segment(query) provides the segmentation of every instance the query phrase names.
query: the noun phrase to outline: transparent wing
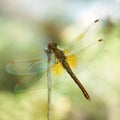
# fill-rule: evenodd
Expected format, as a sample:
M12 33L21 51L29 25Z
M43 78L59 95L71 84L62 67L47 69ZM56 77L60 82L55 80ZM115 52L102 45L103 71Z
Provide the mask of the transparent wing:
M74 37L76 38L72 40L69 44L67 48L67 49L71 49L75 48L76 49L77 48L78 50L77 46L79 45L79 48L84 45L89 44L89 42L91 42L95 40L93 37L94 36L95 38L97 34L97 30L95 29L98 29L98 26L96 25L99 21L99 19L95 19L97 20L93 21L93 23L92 23L82 32L76 37Z
M39 58L35 59L28 59L18 60L10 61L10 63L5 67L7 68L5 68L8 73L16 75L19 75L19 80L16 84L14 89L16 93L17 92L21 92L28 89L28 88L33 87L37 89L37 88L39 88L34 86L38 86L40 87L46 83L42 82L43 80L46 81L47 79L47 60L44 60L44 61ZM54 54L51 58L51 62L50 64L52 68L53 66L55 63L56 62L54 58ZM52 69L53 75L51 79L53 80L57 80L56 79L53 69ZM41 85L39 84L44 83ZM58 66L56 69L57 70ZM56 84L56 81L55 82Z
M46 76L47 78L46 73L47 72L43 73L40 73L34 74L27 76L19 81L19 82L16 83L14 90L16 92L21 92L27 90L29 88L30 88L34 87L35 89L34 85L35 86L39 86L37 85L40 85L39 88L40 90L41 82L42 84L44 79L45 80L46 79L47 81ZM36 88L36 90L37 88L37 87Z
M84 31L73 40L75 43L75 41L79 41L83 40L86 35L89 31L94 25L95 24L100 20L98 19L96 19L93 23L88 26Z
M12 61L5 67L7 68L5 68L8 73L16 75L20 75L19 78L20 80L16 83L14 91L15 89L15 92L18 92L23 91L32 86L35 84L40 83L43 79L47 77L46 75L47 65L46 61L43 61L39 58L35 59L31 59L17 60Z
M36 74L42 72L46 69L46 63L42 61L42 60L38 58L39 59L29 59L19 60L11 61L6 67L6 71L11 74L18 75L27 75Z
M28 88L31 88L33 90L34 89L34 90L41 89L41 88L44 88L47 87L47 71L46 71L47 69L44 71L43 72L40 72L40 71L35 74L34 74L35 72L32 72L32 74L28 74L28 72L26 72L27 74L22 74L22 75L25 75L22 79L17 82L14 89L15 90L15 92L21 92L27 90ZM63 79L65 79L65 73L62 71L63 72L62 75L60 74L58 75L58 74L56 74L57 73L57 70L61 71L61 65L57 65L58 63L55 63L55 60L53 59L54 57L51 58L51 63L50 63L50 66L51 66L51 80L52 80L52 87L54 87L54 88L58 87L59 83L63 81ZM21 75L20 73L16 75ZM35 68L34 64L33 64L34 68ZM32 70L33 71L33 69L32 69L33 67L31 68ZM46 64L48 64L47 62ZM37 65L39 65L38 63ZM29 67L28 68L29 68ZM25 72L25 71L24 71ZM30 72L31 73L31 72ZM45 86L46 85L46 86Z
M104 45L104 41L101 39L96 39L96 34L98 34L94 32L96 32L94 28L91 32L90 30L93 26L95 24L100 20L96 20L87 28L77 37L73 41L72 45L70 44L64 51L64 52L66 56L67 60L71 67L72 68L78 71L79 72L86 68L90 63L91 65L91 63L99 53L102 49L102 48ZM88 31L92 33L90 33L88 35Z
M66 54L66 56L67 60L71 67L73 69L78 70L76 71L80 72L85 69L85 68L91 64L96 57L101 51L103 46L104 46L104 40L103 42L100 38L100 40L98 40L95 42L90 44L84 48L82 48L73 52L72 53L69 49L69 53Z

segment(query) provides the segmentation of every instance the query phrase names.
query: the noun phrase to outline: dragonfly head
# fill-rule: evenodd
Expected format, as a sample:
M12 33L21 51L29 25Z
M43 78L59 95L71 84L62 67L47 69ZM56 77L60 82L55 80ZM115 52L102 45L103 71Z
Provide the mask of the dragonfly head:
M51 49L53 51L57 49L57 43L55 42L51 42L48 44L48 48L51 52Z

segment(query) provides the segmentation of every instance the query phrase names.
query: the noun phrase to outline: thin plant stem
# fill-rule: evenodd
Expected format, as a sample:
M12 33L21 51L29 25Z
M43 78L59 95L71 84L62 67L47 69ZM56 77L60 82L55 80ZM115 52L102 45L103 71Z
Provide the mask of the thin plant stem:
M51 120L51 86L52 82L51 77L51 64L50 66L51 58L51 52L49 50L45 50L46 53L48 58L47 72L47 80L48 94L48 107L47 116L48 120Z

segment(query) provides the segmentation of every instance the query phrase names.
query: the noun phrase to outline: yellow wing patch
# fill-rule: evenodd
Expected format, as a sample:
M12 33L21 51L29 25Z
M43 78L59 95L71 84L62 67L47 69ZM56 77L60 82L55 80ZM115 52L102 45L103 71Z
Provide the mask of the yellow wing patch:
M64 51L65 57L66 55L66 60L70 66L72 68L76 68L78 64L78 60L76 54L69 55L70 51L71 50L67 49ZM55 75L58 76L62 74L63 74L64 70L65 70L60 62L59 61L57 62L52 66L52 70Z
M85 36L89 30L93 25L99 21L99 19L96 19L93 23L88 26L79 36L75 38L75 41L81 41Z
M78 63L77 58L78 57L74 54L72 55L67 56L67 61L71 68L76 68Z
M54 74L58 76L62 74L64 71L64 69L61 63L58 61L57 63L52 66L52 70Z
M66 49L64 52L64 53L66 57L66 59L71 68L76 68L78 63L78 59L76 55L77 54L73 54L69 55L70 53L70 49Z
M68 49L64 50L64 52L65 56L69 55L70 51L70 49Z
M85 31L79 35L76 39L76 41L79 41L83 39L87 32L88 31Z

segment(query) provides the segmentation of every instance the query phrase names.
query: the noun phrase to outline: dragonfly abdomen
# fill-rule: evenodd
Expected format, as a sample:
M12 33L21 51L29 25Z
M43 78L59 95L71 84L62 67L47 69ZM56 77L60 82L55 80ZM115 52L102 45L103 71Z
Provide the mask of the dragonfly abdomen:
M65 69L71 77L82 91L84 95L87 100L90 100L90 96L89 95L79 80L73 72L69 65L65 60L62 64Z

